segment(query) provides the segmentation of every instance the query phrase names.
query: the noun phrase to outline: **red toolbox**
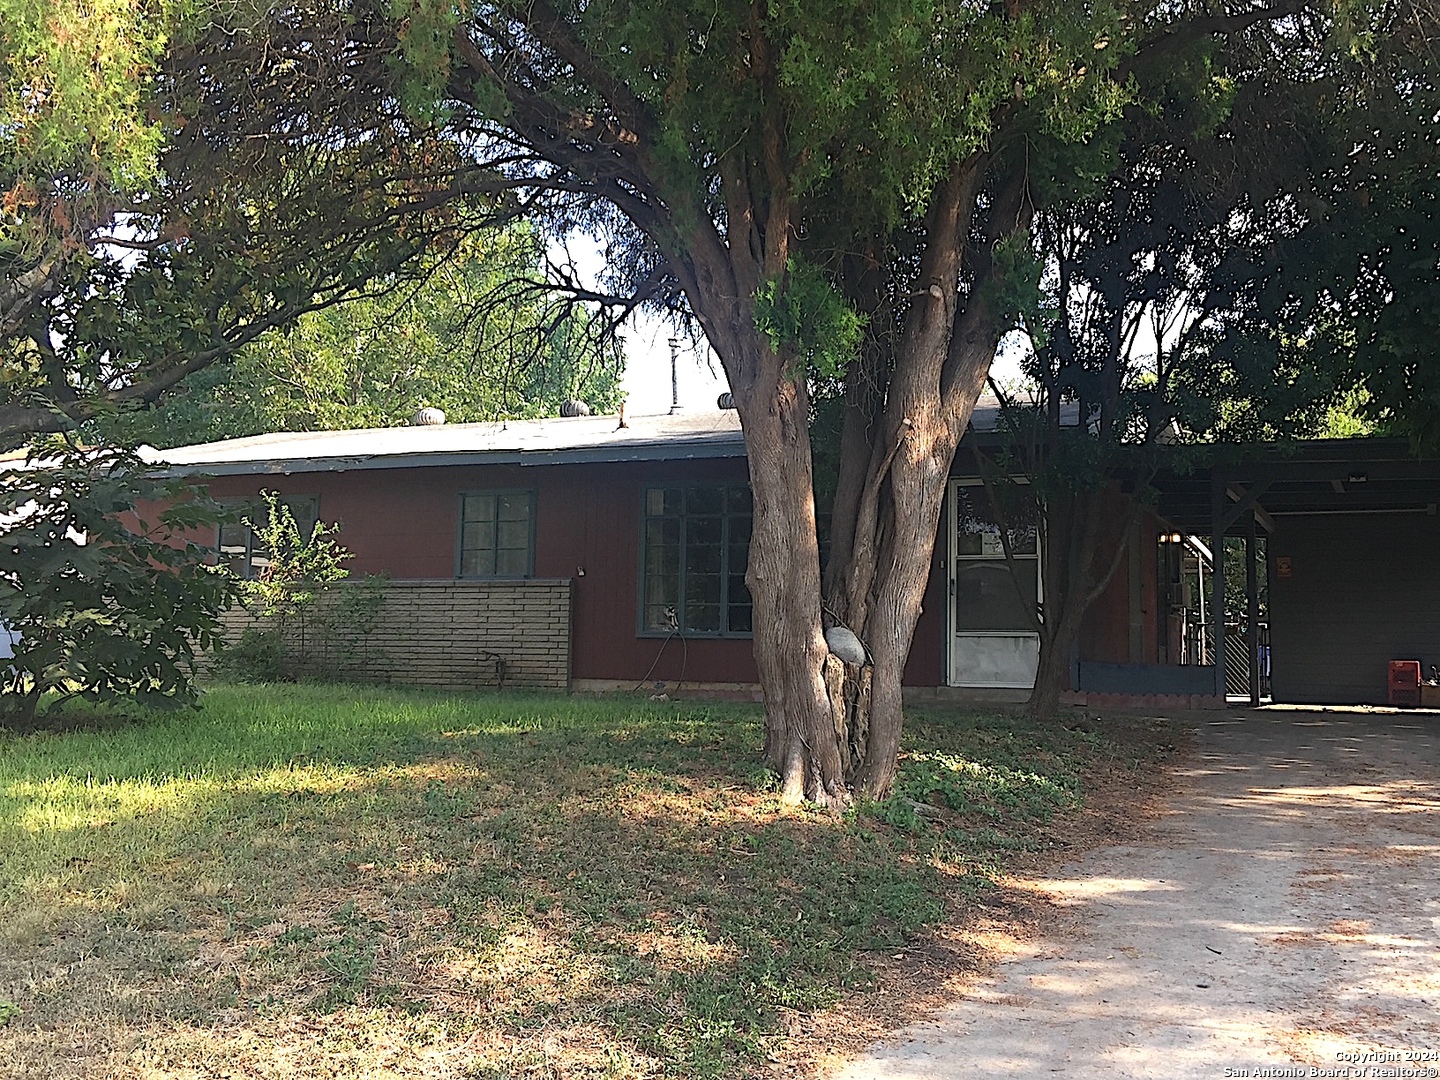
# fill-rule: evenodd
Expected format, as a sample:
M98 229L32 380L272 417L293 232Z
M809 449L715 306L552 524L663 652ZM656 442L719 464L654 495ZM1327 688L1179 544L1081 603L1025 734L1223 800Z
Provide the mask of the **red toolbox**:
M1388 701L1391 706L1415 708L1420 706L1421 663L1417 660L1391 660L1388 666Z

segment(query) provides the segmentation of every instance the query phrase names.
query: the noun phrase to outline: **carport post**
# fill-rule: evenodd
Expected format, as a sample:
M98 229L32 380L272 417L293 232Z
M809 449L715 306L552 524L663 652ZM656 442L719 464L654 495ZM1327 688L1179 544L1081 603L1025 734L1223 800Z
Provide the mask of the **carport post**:
M1258 546L1257 539L1257 517L1253 508L1247 515L1247 525L1245 539L1247 607L1247 632L1246 636L1248 656L1249 694L1251 706L1258 706L1260 702L1259 621L1258 585L1256 559Z
M1225 668L1225 536L1224 515L1226 500L1224 480L1217 470L1212 472L1212 510L1211 643L1214 668L1215 693L1223 702L1226 695Z

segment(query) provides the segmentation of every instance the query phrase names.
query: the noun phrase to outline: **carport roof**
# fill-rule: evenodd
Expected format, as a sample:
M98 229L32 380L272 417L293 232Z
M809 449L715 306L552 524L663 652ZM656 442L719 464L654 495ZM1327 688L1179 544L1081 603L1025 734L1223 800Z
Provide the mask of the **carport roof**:
M1253 506L1263 528L1273 530L1275 519L1295 515L1352 514L1411 512L1435 514L1440 503L1440 462L1416 458L1402 439L1361 438L1246 447L1241 451L1216 450L1213 465L1188 473L1161 473L1152 483L1159 493L1158 512L1178 528L1201 533L1210 531L1214 492L1219 489L1228 516L1237 519Z

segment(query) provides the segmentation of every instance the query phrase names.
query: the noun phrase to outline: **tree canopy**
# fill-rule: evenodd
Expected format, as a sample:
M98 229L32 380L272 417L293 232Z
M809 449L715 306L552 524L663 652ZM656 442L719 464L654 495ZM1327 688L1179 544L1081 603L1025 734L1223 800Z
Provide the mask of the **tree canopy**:
M1231 89L1223 110L1189 107L1130 119L1111 175L1089 195L1054 202L1036 212L1035 253L1044 269L1040 292L1022 318L1028 332L1027 370L1035 399L1012 406L1009 423L1019 455L1006 468L1025 473L1047 508L1041 531L1048 530L1044 614L1035 613L1043 653L1032 706L1053 709L1082 614L1116 570L1129 523L1112 488L1124 483L1137 510L1156 467L1183 464L1177 446L1270 442L1332 433L1337 416L1420 433L1433 409L1422 398L1405 400L1390 384L1422 382L1436 371L1435 359L1416 350L1382 356L1380 325L1413 327L1427 286L1404 277L1427 263L1419 240L1431 217L1411 199L1412 223L1371 209L1370 190L1400 191L1410 198L1435 172L1432 138L1417 118L1433 109L1434 60L1421 24L1400 23L1393 36L1367 41L1363 56L1338 56L1294 82L1286 74L1297 58L1265 64Z
M365 133L356 122L367 102L345 99L355 111L344 118L310 109L302 132L292 116L261 135L244 123L252 79L212 79L210 67L244 10L221 5L110 0L95 4L41 4L9 0L0 72L0 137L6 151L0 169L0 443L13 447L37 432L60 430L129 402L150 402L194 372L229 357L268 330L389 281L423 256L448 251L470 230L448 180L442 197L423 176L424 126L393 111L382 128Z
M1440 136L1435 119L1440 113L1440 59L1435 38L1418 22L1402 40L1373 58L1366 77L1347 88L1328 159L1315 169L1303 203L1304 224L1268 255L1272 282L1243 335L1273 341L1293 368L1328 372L1356 393L1356 408L1381 431L1408 437L1419 451L1433 453L1440 445L1440 355L1434 346L1440 331Z
M468 237L455 252L422 267L424 276L400 278L390 292L355 299L304 315L282 330L272 330L238 352L233 361L193 374L152 409L122 412L99 425L106 435L124 443L169 446L283 430L316 430L403 425L422 407L441 407L451 423L557 415L564 400L579 399L601 412L617 406L622 362L615 339L579 308L533 284L541 278L542 240L532 228L520 226Z

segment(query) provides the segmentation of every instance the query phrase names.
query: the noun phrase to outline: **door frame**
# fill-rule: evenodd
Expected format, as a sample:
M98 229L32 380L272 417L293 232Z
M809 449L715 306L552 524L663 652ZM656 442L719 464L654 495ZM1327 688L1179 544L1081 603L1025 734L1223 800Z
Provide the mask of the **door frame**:
M983 488L983 481L978 477L952 477L948 481L946 493L944 560L946 573L944 660L945 685L953 688L1033 690L1033 682L960 682L956 646L959 635L955 626L956 554L954 550L958 524L957 515L958 491L962 488ZM968 631L966 638L1027 638L1034 641L1038 650L1039 635L1032 631ZM1044 546L1037 535L1036 574L1036 601L1043 605L1043 574ZM1028 477L1016 476L1011 478L1014 482L1029 485ZM1037 507L1037 513L1043 513L1043 508Z

